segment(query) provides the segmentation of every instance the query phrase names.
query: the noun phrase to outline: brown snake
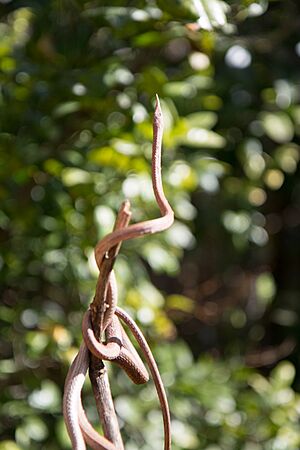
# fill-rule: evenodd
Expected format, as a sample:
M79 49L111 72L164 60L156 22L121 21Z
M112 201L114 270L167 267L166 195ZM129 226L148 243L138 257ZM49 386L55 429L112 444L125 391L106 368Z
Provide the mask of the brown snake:
M63 411L68 433L74 450L86 450L86 442L91 448L99 450L119 450L110 441L96 432L86 417L81 400L81 392L89 365L89 351L99 358L116 362L122 367L135 384L140 384L148 381L148 374L144 365L120 323L119 318L126 324L131 331L144 355L153 378L162 409L165 435L164 450L171 450L170 414L166 395L156 363L146 340L137 325L127 313L116 305L117 287L113 270L109 277L106 303L113 306L105 319L106 343L99 342L94 335L90 319L90 314L88 310L83 318L82 329L84 340L80 347L79 351L70 368L65 383L63 403ZM95 257L99 270L106 254L111 248L122 241L165 230L173 224L174 214L163 192L161 176L161 149L163 130L163 119L158 96L156 96L156 105L153 123L152 172L152 180L154 192L162 217L131 225L126 228L117 229L108 235L97 244L95 251Z

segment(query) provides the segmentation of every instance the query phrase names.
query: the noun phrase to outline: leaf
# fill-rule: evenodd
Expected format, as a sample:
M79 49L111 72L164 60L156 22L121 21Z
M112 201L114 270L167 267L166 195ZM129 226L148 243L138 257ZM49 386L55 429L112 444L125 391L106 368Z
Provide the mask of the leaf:
M168 229L165 233L166 240L172 245L179 248L183 248L188 249L193 247L196 241L193 235L189 229L186 225L177 221L175 221L171 228Z
M289 386L292 384L295 377L296 371L295 373L295 368L291 362L287 361L282 361L272 370L271 377L272 381L276 383L276 387L282 387Z
M156 47L160 47L163 43L168 41L169 37L167 33L163 33L154 31L148 31L134 38L133 43L136 47L149 47L151 46Z
M194 310L195 306L195 302L191 299L185 296L177 294L174 294L167 297L166 302L167 307L171 309L176 309L185 312L190 313Z
M120 153L126 155L135 155L139 153L139 149L138 145L133 142L129 140L121 139L112 139L110 143L112 147Z
M226 142L224 138L218 134L212 131L202 128L198 128L194 127L196 128L191 128L188 132L186 137L182 140L182 144L193 147L198 148L200 147L217 149L225 147Z
M276 142L281 143L289 142L293 138L294 132L293 124L291 120L287 114L283 112L277 112L273 113L265 112L261 114L262 125L265 131L269 138Z
M167 12L172 20L179 19L180 21L185 20L196 20L197 14L195 10L194 5L192 0L157 0L157 4L163 12Z
M267 272L266 272L259 275L256 280L255 286L256 294L258 298L258 299L262 304L266 305L270 304L276 293L276 286L275 281L271 273Z
M56 118L60 118L69 114L76 112L80 109L80 103L76 101L70 101L61 104L56 107L53 112L53 116Z
M148 243L142 247L142 253L147 260L149 264L153 269L159 273L164 271L169 274L173 274L177 272L179 268L178 261L171 252L169 252L159 245L153 243Z
M185 79L185 81L191 84L200 90L207 89L213 86L213 82L211 78L211 77L206 76L197 74L198 75L193 75Z
M0 443L0 450L21 450L21 446L20 448L15 442L9 440L5 440Z
M181 97L190 98L195 96L196 94L196 90L195 86L191 83L185 82L186 81L182 81L180 82L171 82L167 83L164 87L164 94L171 97Z
M188 122L189 129L190 128L196 127L209 129L213 127L216 123L218 119L217 113L206 111L204 112L200 112L191 114L186 116L185 118Z
M275 159L278 163L281 169L288 173L293 173L296 171L298 162L299 162L300 156L300 151L299 147L295 144L287 144L281 146L276 149L275 155Z
M298 127L300 124L300 106L298 105L296 105L292 107L291 110L292 115L293 119Z
M227 21L225 13L228 9L228 5L222 1L218 0L194 0L194 6L199 16L198 22L201 28L207 30L211 30L215 27L221 27L225 25Z
M83 184L91 182L91 176L88 172L78 168L64 168L61 175L63 183L67 186L72 186L80 184Z
M52 412L56 412L59 410L60 402L60 398L61 398L59 389L55 383L49 380L44 380L41 385L41 389L37 390L33 390L28 399L29 404L31 407L46 411L50 413Z
M114 149L110 147L104 147L91 150L88 155L88 159L92 162L102 167L112 167L116 170L122 172L126 172L131 169L137 172L148 172L149 168L144 158L136 157L131 157L127 155L118 152ZM144 125L143 123L138 125Z
M32 440L37 441L41 441L45 440L48 435L48 430L46 425L39 417L35 416L27 417L22 427L27 436L29 436Z

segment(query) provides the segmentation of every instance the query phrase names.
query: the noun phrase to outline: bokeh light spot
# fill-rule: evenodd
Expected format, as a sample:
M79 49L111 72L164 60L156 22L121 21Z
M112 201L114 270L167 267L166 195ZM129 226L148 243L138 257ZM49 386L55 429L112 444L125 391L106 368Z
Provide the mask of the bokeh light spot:
M263 189L259 188L255 188L251 189L248 195L248 199L251 204L255 206L260 206L265 203L266 199L266 193Z
M228 50L225 56L225 61L227 65L233 68L242 69L244 69L250 66L252 59L251 55L249 51L243 47L239 45L234 45Z
M284 181L284 175L280 170L272 169L270 170L269 170L265 173L264 180L266 184L270 189L275 190L279 189L282 185Z
M199 52L194 52L190 54L189 58L189 62L191 66L194 70L204 70L208 68L210 64L210 61L207 55L203 53Z
M73 93L78 96L82 96L86 94L87 90L85 86L84 85L80 83L75 83L72 89L72 91Z

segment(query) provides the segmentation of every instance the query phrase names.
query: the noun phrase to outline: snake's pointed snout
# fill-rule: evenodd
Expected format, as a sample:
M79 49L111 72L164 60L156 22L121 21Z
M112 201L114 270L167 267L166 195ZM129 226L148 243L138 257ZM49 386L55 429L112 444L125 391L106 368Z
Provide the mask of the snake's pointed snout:
M156 109L161 109L160 104L160 100L158 94L155 94L156 103L155 108Z
M156 102L154 112L154 122L157 122L157 126L163 127L163 119L161 107L160 100L158 94L155 95Z

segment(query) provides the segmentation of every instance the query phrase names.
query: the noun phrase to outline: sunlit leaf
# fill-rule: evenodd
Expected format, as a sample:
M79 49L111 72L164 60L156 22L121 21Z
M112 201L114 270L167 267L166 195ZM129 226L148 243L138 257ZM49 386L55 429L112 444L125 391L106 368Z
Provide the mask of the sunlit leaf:
M205 147L215 149L223 148L225 146L226 142L224 138L218 134L212 131L202 128L196 128L194 127L189 130L185 139L183 139L182 144L197 148Z
M204 128L208 129L213 128L217 121L217 116L215 113L207 111L208 112L200 112L192 114L191 114L185 117L188 122L188 126L191 128Z
M272 378L276 384L276 385L281 387L284 386L290 386L292 383L294 379L295 375L295 369L293 365L293 364L288 361L281 361L277 366L272 372Z
M54 117L59 118L78 111L80 108L80 103L76 101L70 101L57 106L53 112Z
M50 412L55 412L58 410L60 403L60 392L57 386L54 382L49 380L46 380L42 382L40 389L32 391L29 397L29 403L31 406L40 410L46 410Z
M256 281L256 292L259 300L265 304L269 304L272 300L275 295L276 291L276 287L274 278L273 278L272 274L265 272L267 273L260 274Z
M172 308L177 309L181 311L191 313L194 309L195 305L194 301L193 301L187 297L180 295L172 295L167 298L166 304L167 303L167 308Z
M67 186L73 186L73 185L89 183L91 180L91 176L88 172L78 168L64 168L61 175L63 183Z
M196 94L196 89L194 85L190 83L184 82L168 82L164 87L164 94L171 97L178 97L191 98L195 96Z
M172 274L176 273L178 269L178 264L177 260L173 255L163 248L157 245L157 246L152 243L144 246L142 251L148 262L153 269L158 272L166 271L167 273Z
M0 450L21 450L21 447L17 445L14 441L5 440L0 443Z
M194 5L196 10L199 15L198 22L202 29L211 30L215 27L224 26L227 22L225 13L228 8L227 4L222 1L218 0L194 0Z
M269 113L266 112L262 114L262 123L264 127L266 133L270 138L276 142L281 143L288 142L292 139L294 132L292 123L290 119L287 114L283 112Z

